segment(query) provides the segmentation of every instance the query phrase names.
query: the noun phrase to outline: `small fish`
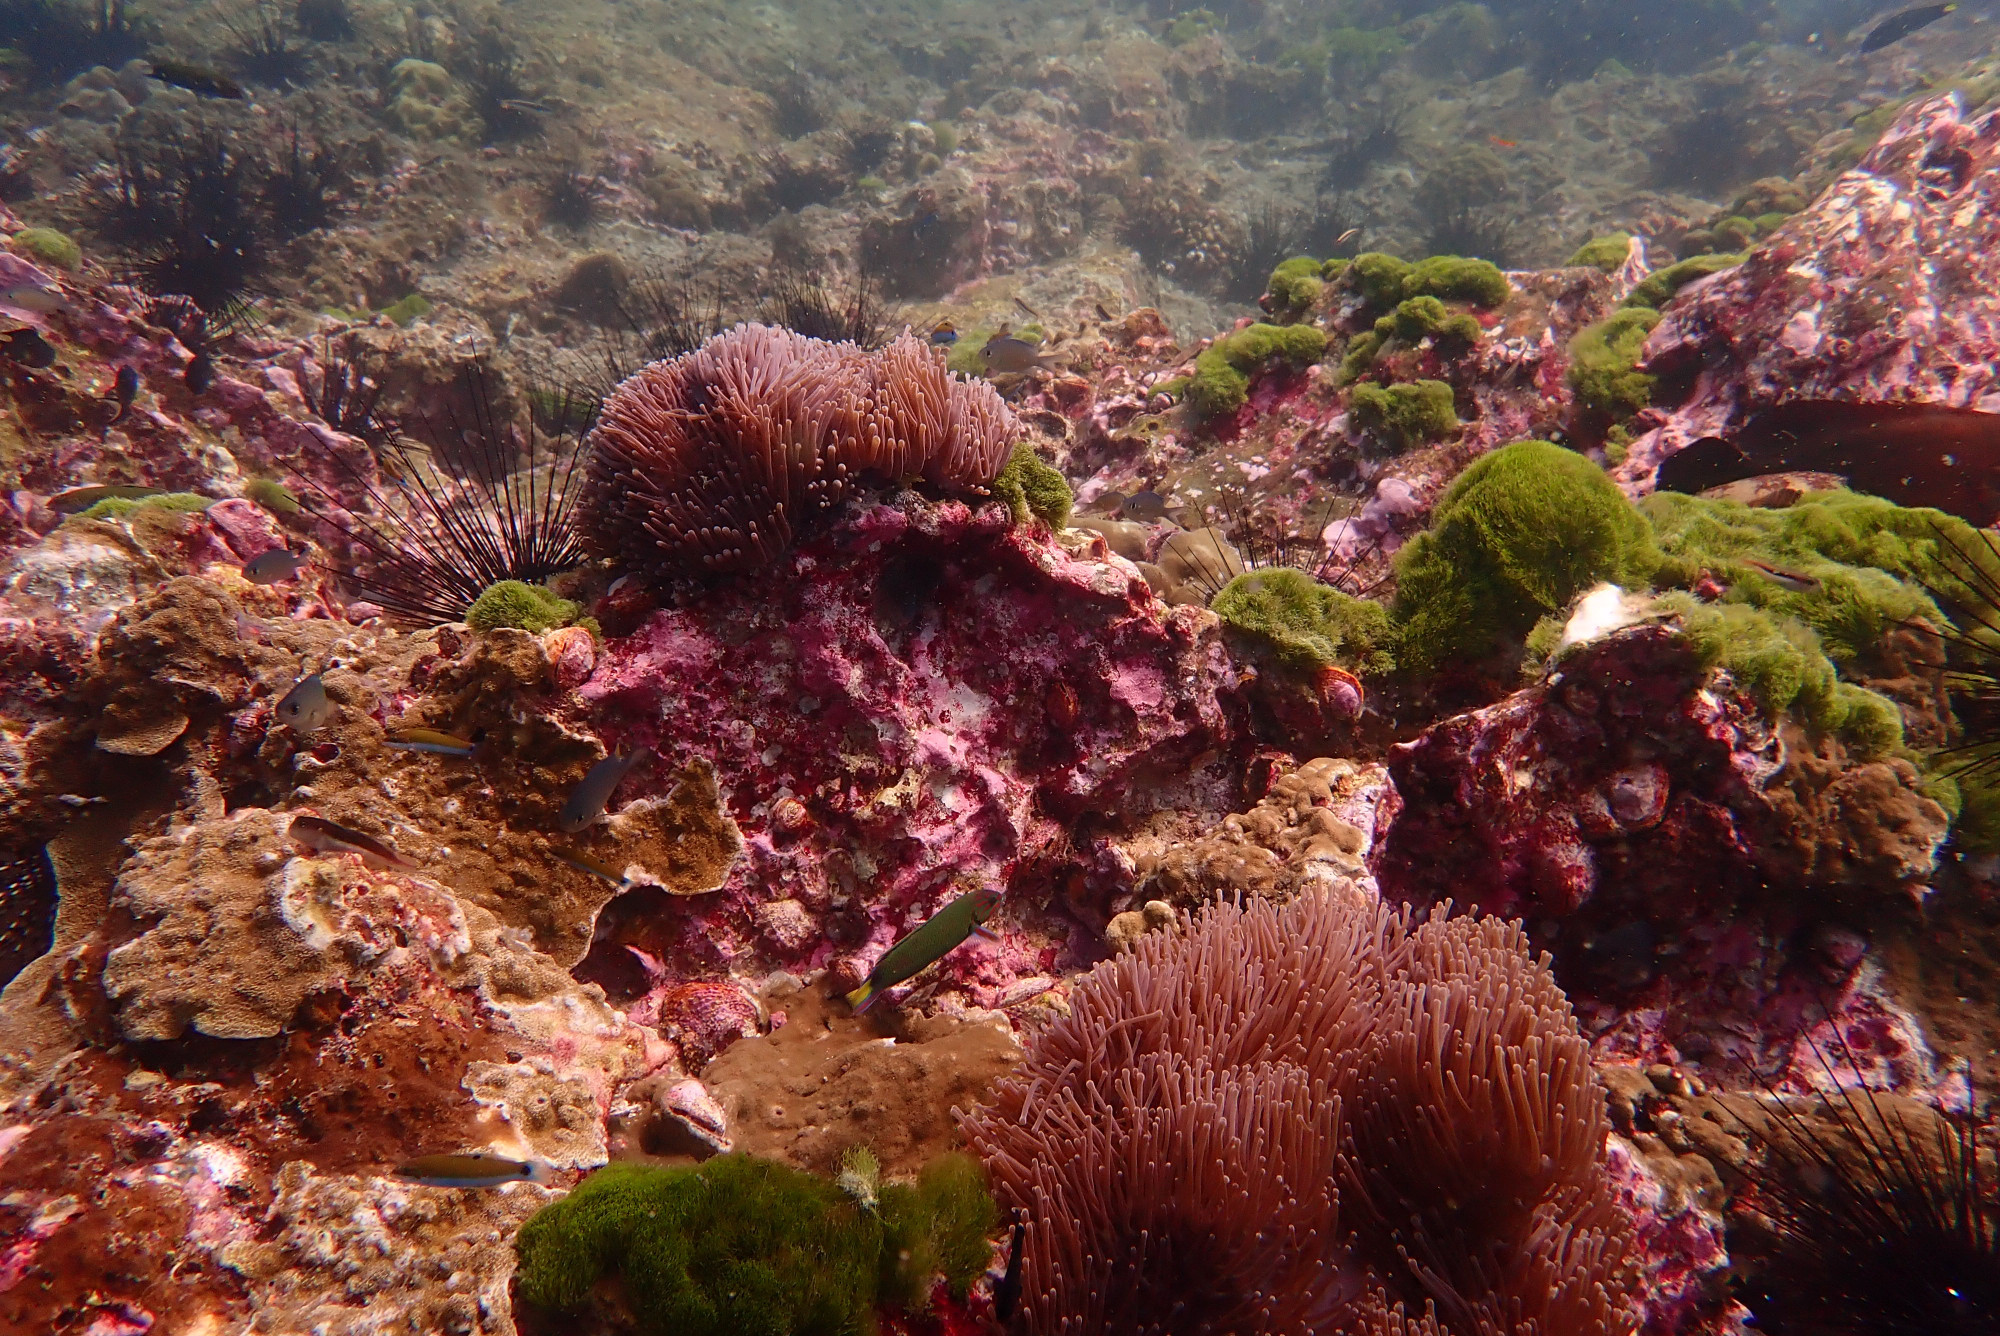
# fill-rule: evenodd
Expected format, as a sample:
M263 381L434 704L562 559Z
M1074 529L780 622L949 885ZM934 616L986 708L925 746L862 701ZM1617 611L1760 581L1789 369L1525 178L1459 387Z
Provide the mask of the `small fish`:
M119 367L109 399L117 404L117 408L109 424L114 425L124 417L137 396L141 384L137 367L127 364Z
M431 729L413 728L390 733L384 745L392 749L441 755L464 759L474 756L479 748L479 741Z
M1115 319L1107 310L1101 302L1095 303L1093 308L1097 317L1101 322L1110 323Z
M1099 496L1091 505L1091 510L1098 513L1115 516L1120 514L1127 499L1124 494L1116 491L1109 491Z
M551 108L544 103L522 98L501 99L498 105L503 110L519 114L543 115L551 113Z
M1488 140L1490 144L1496 147L1510 150L1519 148L1519 144L1515 141L1503 138L1497 135L1488 135Z
M398 1166L396 1176L415 1183L440 1187L475 1188L497 1186L518 1180L547 1185L553 1180L553 1167L538 1161L524 1162L482 1153L440 1154L420 1157Z
M317 817L300 815L292 818L287 831L289 838L317 853L353 853L373 868L393 867L415 871L420 865L407 858L390 846L360 831Z
M602 879L622 888L629 884L629 879L606 865L577 852L551 848L550 853L559 861L576 870Z
M955 343L959 336L953 324L949 321L942 321L931 329L927 338L931 344L938 346L948 346Z
M1002 891L984 888L958 897L896 943L882 956L863 985L845 996L856 1013L865 1012L884 991L902 983L959 946L982 927L1002 899Z
M1018 1302L1021 1288L1023 1247L1025 1234L1025 1223L1016 1210L1009 1251L1009 1260L1002 1278L994 1286L992 1296L994 1316L1003 1326L1009 1321Z
M1882 20L1864 38L1858 49L1863 54L1872 53L1893 44L1942 19L1959 8L1957 3L1941 3L1918 6L1901 11Z
M1041 320L1040 314L1019 297L1015 296L1011 299L1013 304L1032 319L1037 321Z
M212 70L184 62L160 62L152 65L151 77L169 85L179 87L203 96L222 99L241 100L245 95L243 88L232 80Z
M1335 246L1343 245L1359 236L1362 229L1358 226L1347 229L1336 238Z
M213 359L206 351L194 353L183 372L183 381L190 392L197 395L204 394L212 386L216 373Z
M306 553L280 548L265 552L243 565L242 573L249 582L258 585L270 585L290 578L312 563Z
M7 305L39 314L50 314L66 308L68 303L58 291L38 284L23 284L12 288L0 295L0 301Z
M1165 516L1167 508L1166 498L1156 491L1147 490L1139 492L1125 499L1121 508L1121 515L1125 519L1148 523L1156 522Z
M594 765L572 791L559 819L560 827L564 832L574 834L584 830L602 815L615 789L629 771L651 755L649 748L641 747L625 757L608 757Z
M1742 558L1742 564L1750 567L1782 588L1792 592L1808 592L1819 587L1820 582L1817 578L1773 566L1756 559Z
M277 704L275 711L278 719L301 734L313 732L329 723L335 715L335 707L327 695L321 675L316 672L299 680Z
M996 335L983 346L980 353L987 374L1019 374L1038 368L1051 367L1056 359L1040 355L1036 346L1009 335Z
M57 514L70 515L77 514L108 498L135 499L164 495L164 489L153 487L126 485L87 485L65 490L50 497L48 504Z
M0 355L25 366L38 369L54 364L57 355L54 347L33 328L23 328L0 335Z

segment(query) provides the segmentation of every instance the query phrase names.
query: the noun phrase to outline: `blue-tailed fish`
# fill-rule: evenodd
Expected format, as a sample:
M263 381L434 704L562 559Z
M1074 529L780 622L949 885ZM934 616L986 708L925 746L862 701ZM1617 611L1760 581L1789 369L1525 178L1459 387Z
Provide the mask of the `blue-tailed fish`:
M361 857L365 864L378 868L392 867L415 871L420 865L402 855L392 847L362 832L319 817L301 815L292 818L287 831L289 838L311 850L322 853L351 853Z
M983 888L957 898L893 945L875 966L864 985L847 994L847 1000L857 1013L866 1011L883 992L910 978L959 946L983 926L1003 897L998 889Z
M537 1161L524 1162L482 1153L428 1155L402 1164L395 1171L397 1176L411 1182L442 1187L477 1188L497 1186L520 1180L544 1185L553 1181L553 1168L547 1164Z
M247 581L257 585L270 585L292 577L311 563L306 553L280 548L263 553L243 565L242 572Z
M642 746L625 757L608 757L594 765L572 791L559 819L560 828L567 833L578 833L596 821L603 813L614 791L629 771L651 755L650 749Z
M461 759L470 758L478 752L479 742L475 739L468 739L444 732L421 728L399 730L389 733L385 745L391 749L442 755Z
M324 726L334 718L335 708L327 694L320 674L315 673L299 680L277 704L274 711L278 719L299 733L310 733Z

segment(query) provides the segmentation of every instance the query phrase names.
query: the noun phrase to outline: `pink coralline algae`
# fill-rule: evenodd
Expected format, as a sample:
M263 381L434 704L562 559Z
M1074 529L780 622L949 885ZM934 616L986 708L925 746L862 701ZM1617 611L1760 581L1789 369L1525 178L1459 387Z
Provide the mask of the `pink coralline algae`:
M1008 885L1083 812L1145 813L1174 805L1226 810L1231 754L1248 746L1231 704L1236 683L1213 618L1195 608L1164 609L1129 564L1076 558L1033 529L1011 525L1004 506L928 505L910 495L866 509L788 555L749 600L720 593L654 614L636 634L609 643L582 695L620 745L643 742L657 750L663 775L697 754L711 758L748 848L720 897L676 901L638 889L609 904L598 921L598 943L580 976L632 980L625 944L674 962L720 966L756 950L793 968L835 962L851 987L890 942L971 884ZM994 922L1010 945L968 944L942 962L942 975L988 1003L1019 976L1047 972L1055 948L1008 933L1006 905ZM1077 946L1090 959L1102 946L1087 938Z
M1730 434L1759 409L1795 399L1922 402L2000 410L2000 288L1991 263L2000 227L2000 110L1970 119L1958 94L1950 93L1909 105L1866 157L1736 267L1682 289L1645 345L1644 370L1689 389L1669 411L1651 410L1618 475L1627 486L1645 487L1661 460L1700 438Z
M1622 632L1573 654L1552 679L1488 707L1442 721L1390 754L1399 802L1374 863L1385 896L1425 903L1447 900L1524 920L1557 958L1558 973L1607 1052L1736 1061L1744 1052L1717 1053L1721 1016L1747 1041L1781 1053L1819 1009L1818 991L1848 981L1859 956L1839 905L1894 905L1919 892L1944 835L1943 814L1919 794L1916 772L1905 761L1854 761L1811 748L1792 726L1774 729L1723 674L1705 674L1675 632L1649 626ZM1913 818L1901 825L1871 818L1900 804Z

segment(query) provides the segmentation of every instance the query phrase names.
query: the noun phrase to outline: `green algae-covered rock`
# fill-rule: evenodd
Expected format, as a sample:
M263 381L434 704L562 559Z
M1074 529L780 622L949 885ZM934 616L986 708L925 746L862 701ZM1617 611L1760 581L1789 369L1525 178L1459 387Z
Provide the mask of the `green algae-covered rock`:
M39 262L67 270L75 270L82 263L82 253L78 243L65 233L52 228L32 227L15 232L10 239L14 246Z
M1276 326L1257 322L1218 339L1197 357L1194 369L1182 392L1189 407L1202 416L1219 416L1234 412L1247 400L1250 374L1268 362L1280 359L1296 367L1308 366L1324 355L1327 340L1324 332L1311 325Z
M520 629L536 634L573 623L579 611L578 603L559 596L545 587L514 580L503 580L488 587L466 612L466 623L480 633L502 628Z
M849 1336L872 1329L878 1301L920 1311L937 1274L961 1297L984 1268L997 1213L975 1165L962 1155L928 1166L916 1185L867 1185L863 1194L772 1161L737 1154L721 1156L691 1168L612 1163L525 1222L516 1239L519 1294L536 1307L560 1311L581 1307L601 1277L614 1272L641 1330L673 1336Z
M140 498L108 497L96 502L80 513L82 517L93 519L124 519L141 510L151 510L172 513L201 513L216 502L216 498L193 493L180 492Z
M1629 233L1615 232L1592 238L1583 244L1566 262L1567 267L1592 267L1606 273L1614 273L1622 266L1628 254L1631 238Z
M1073 492L1060 472L1042 460L1030 445L1020 444L1015 446L1007 463L991 485L991 493L1008 503L1017 524L1026 522L1031 516L1042 520L1058 532L1068 525L1074 499Z
M1573 338L1569 346L1568 380L1578 399L1591 408L1615 418L1626 418L1648 405L1656 377L1636 369L1645 339L1661 318L1657 311L1643 306L1621 309L1607 319L1586 327Z
M1394 450L1401 451L1451 435L1459 426L1452 387L1447 383L1435 380L1420 380L1386 386L1360 384L1351 391L1348 407L1353 425Z
M1682 287L1698 279L1736 266L1746 257L1740 253L1697 255L1654 272L1639 284L1622 304L1627 307L1661 307Z
M1399 626L1398 662L1416 672L1434 671L1455 661L1484 659L1510 640L1522 640L1542 617L1567 606L1580 592L1605 579L1634 589L1646 586L1662 562L1650 526L1600 468L1583 456L1543 441L1524 441L1481 457L1462 473L1435 508L1431 528L1403 548L1396 560L1398 587L1394 610Z
M1380 604L1348 595L1289 567L1254 570L1235 578L1212 598L1209 608L1229 627L1267 643L1286 666L1306 674L1325 666L1343 665L1362 672L1379 673L1394 667L1389 647L1393 637L1388 611Z
M1485 307L1500 306L1511 296L1511 287L1500 269L1489 261L1459 256L1431 256L1412 265L1403 280L1403 297L1432 296L1449 301L1462 301Z
M1318 302L1324 289L1324 264L1313 257L1296 257L1280 263L1270 275L1267 288L1274 306L1273 314L1293 320L1311 311Z

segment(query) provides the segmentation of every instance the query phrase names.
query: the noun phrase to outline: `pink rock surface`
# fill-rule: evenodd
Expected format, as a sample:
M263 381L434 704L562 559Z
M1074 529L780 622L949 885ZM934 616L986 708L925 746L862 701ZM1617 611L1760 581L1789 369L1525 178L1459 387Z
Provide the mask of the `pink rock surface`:
M1738 428L1755 410L1794 399L1922 402L2000 410L2000 289L1990 259L2000 239L2000 110L1972 119L1957 92L1911 103L1864 159L1733 269L1688 286L1671 302L1646 344L1644 370L1692 388L1635 443L1616 475L1628 487L1645 491L1660 461L1693 441Z

